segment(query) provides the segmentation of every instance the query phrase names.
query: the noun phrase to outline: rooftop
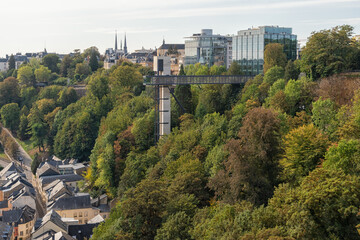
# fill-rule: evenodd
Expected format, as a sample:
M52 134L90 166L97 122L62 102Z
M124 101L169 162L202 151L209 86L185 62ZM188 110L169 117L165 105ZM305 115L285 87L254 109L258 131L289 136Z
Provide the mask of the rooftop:
M77 209L88 208L92 208L92 206L90 202L90 196L89 194L85 194L83 195L79 195L68 197L58 199L51 207L51 209L56 210L62 210Z

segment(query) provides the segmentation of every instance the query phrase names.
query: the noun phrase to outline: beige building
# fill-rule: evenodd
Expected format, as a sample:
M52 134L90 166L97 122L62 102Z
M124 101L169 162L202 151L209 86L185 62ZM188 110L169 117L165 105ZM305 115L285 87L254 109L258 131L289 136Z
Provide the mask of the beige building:
M73 218L79 221L79 224L85 224L91 219L100 214L100 209L92 206L91 204L90 195L84 193L80 193L74 196L61 198L57 199L52 205L48 206L48 210L53 210L57 212L62 218Z
M184 64L185 50L185 44L165 44L164 40L163 43L157 50L157 56L160 57L166 56L170 57L170 67L171 75L178 75L180 71L180 67ZM154 65L155 63L155 58L154 60Z

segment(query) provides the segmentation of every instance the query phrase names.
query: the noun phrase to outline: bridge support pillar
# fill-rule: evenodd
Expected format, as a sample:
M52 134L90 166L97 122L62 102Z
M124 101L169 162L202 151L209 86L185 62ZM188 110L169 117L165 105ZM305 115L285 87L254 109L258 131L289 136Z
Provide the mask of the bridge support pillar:
M160 86L159 97L159 136L161 137L165 135L167 135L171 133L171 97L170 90L169 86Z

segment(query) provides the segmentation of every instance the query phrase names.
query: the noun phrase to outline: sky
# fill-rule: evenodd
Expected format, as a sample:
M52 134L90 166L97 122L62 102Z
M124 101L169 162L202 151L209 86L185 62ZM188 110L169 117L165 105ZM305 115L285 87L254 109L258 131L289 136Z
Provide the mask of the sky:
M293 28L293 33L297 35L299 40L306 40L312 32L330 28L338 25L349 24L354 27L354 33L360 35L360 0L254 0L250 1L238 0L98 0L19 0L15 1L2 1L0 7L0 14L2 21L0 29L0 58L12 53L41 52L45 46L48 52L69 53L76 49L83 50L91 46L97 46L102 54L106 48L114 48L114 34L117 29L119 40L123 38L126 31L128 51L144 48L153 48L161 46L164 37L167 43L184 43L185 38L204 29L213 29L215 34L232 35L243 29L266 25L275 25Z

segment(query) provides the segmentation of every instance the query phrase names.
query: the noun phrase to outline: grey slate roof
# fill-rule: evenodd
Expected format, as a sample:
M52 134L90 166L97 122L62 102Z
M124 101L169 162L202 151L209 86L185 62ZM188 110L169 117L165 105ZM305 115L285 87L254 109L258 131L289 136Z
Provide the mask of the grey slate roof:
M53 210L50 210L42 219L37 221L34 227L35 229L35 231L45 224L49 221L53 222L56 225L65 231L67 231L67 224L64 223L61 219L60 215Z
M65 190L67 192L71 195L71 192L67 185L62 181L61 181L59 182L58 183L58 184L54 186L54 187L49 194L48 199L53 199L61 190Z
M42 177L40 178L42 185L43 186L48 184L56 180L61 180L65 182L74 182L79 181L85 179L81 176L76 174L69 174L65 175L60 175L48 176Z
M88 208L92 208L92 206L90 202L90 196L89 194L85 194L87 195L73 196L65 198L61 198L56 201L51 207L51 209L56 210L62 210L77 209Z
M15 210L5 211L3 213L3 222L10 223L17 222L19 221L21 217L23 212L22 209L13 209Z
M36 211L30 207L26 205L21 209L16 209L8 211L4 211L3 214L3 221L9 223L26 223L34 219Z
M179 50L180 49L185 49L185 44L163 44L158 48L161 49L168 49L170 48L175 49L175 48Z
M49 162L45 162L41 167L37 169L36 174L38 177L49 176L58 175L59 173L58 169L54 166L53 165L48 163Z
M69 225L68 234L76 239L90 239L93 233L93 229L99 225L98 223L94 223L96 224L92 224L74 225Z
M5 178L6 177L14 172L22 173L23 172L22 169L12 162L5 167L5 168L0 171L0 176L1 178Z

